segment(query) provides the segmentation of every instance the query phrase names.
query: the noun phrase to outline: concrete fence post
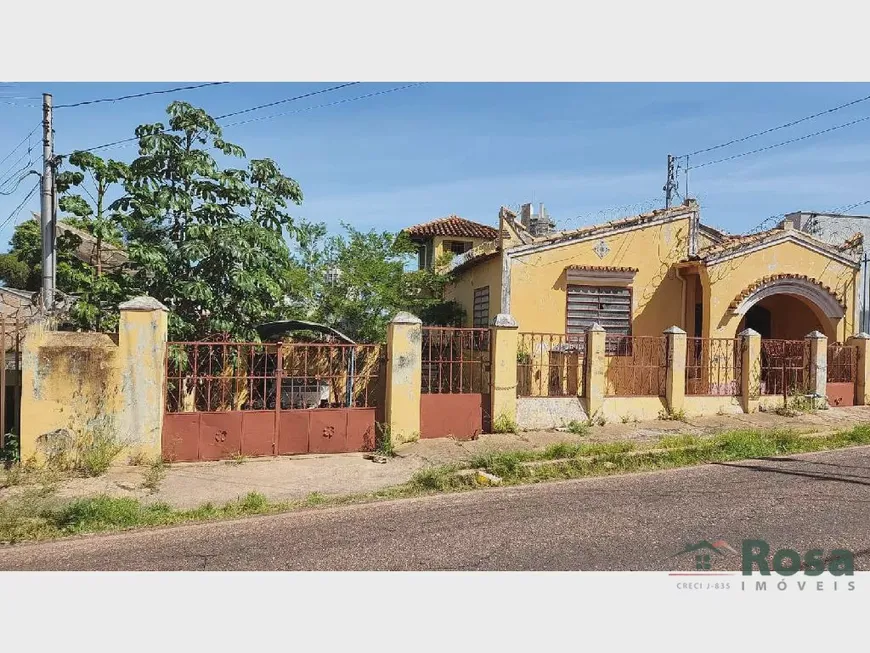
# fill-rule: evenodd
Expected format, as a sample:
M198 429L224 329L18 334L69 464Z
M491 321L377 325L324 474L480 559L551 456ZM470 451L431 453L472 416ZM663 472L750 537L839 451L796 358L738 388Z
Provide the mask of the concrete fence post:
M606 331L598 323L594 323L586 332L585 372L586 376L586 405L588 418L592 418L603 409L606 392L606 357L605 351Z
M420 438L420 412L422 369L422 321L411 313L399 312L390 323L387 332L387 354L385 416L389 436L393 445L414 441Z
M156 458L162 456L162 430L165 407L165 366L168 330L168 309L156 299L146 296L141 296L119 304L120 315L118 331L118 338L120 377L120 409L117 422L119 431L127 442L129 454L139 453L148 457Z
M494 318L491 328L491 371L490 378L491 416L494 423L498 420L507 424L515 424L517 413L517 370L518 324L510 314L499 314Z
M761 335L753 329L746 329L739 334L741 341L741 399L744 411L749 414L757 411L761 394Z
M667 341L667 353L666 400L668 410L674 413L682 411L686 392L686 365L687 337L685 331L676 326L672 326L664 331Z
M847 344L851 346L855 346L857 350L856 391L855 399L856 405L867 405L870 401L870 394L867 393L870 388L870 358L868 358L868 344L870 344L870 334L862 332L847 339Z
M827 394L827 337L819 331L814 331L804 337L809 344L809 381L808 394L814 395L814 398L826 398Z

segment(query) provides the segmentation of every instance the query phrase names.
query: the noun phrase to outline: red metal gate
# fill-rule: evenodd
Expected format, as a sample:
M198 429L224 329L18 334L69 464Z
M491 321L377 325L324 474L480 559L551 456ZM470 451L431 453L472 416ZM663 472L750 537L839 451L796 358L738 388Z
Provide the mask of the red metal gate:
M384 349L380 345L247 343L227 342L171 342L168 347L166 365L166 402L163 432L163 457L171 461L217 460L241 456L262 456L308 453L332 453L369 450L375 447L375 423L382 422Z
M829 405L836 406L853 406L855 402L857 366L857 347L842 345L835 343L828 346L827 351L827 363L826 394Z
M423 327L422 344L421 438L452 437L463 439L472 438L491 429L490 400L491 347L489 329L479 328Z

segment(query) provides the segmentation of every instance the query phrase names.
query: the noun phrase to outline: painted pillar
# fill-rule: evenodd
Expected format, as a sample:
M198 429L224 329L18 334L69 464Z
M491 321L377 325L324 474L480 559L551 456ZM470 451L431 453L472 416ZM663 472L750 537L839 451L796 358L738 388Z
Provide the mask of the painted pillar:
M392 444L396 445L416 440L420 438L420 415L422 360L422 321L411 313L399 312L388 325L387 340L386 407L385 416Z
M685 331L676 326L672 326L663 332L667 338L668 352L666 386L666 401L669 412L680 412L683 408L686 389L685 375L686 363L687 337Z
M814 399L824 399L827 395L827 337L819 331L814 331L804 337L809 344L809 377L808 394L814 395Z
M761 335L753 329L746 329L738 334L741 339L741 399L744 411L748 413L757 412L761 391Z
M855 400L857 405L866 405L870 404L870 374L870 358L868 358L868 345L870 345L870 334L862 332L849 338L846 344L857 347L856 393L856 398Z
M131 455L137 453L153 458L162 456L162 430L165 401L165 366L168 326L167 321L168 309L153 297L141 296L130 300L119 305L120 313L118 336L121 399L118 420L119 435L128 443L128 450Z
M586 402L587 414L590 419L602 410L606 391L606 384L605 367L606 363L605 354L605 346L606 332L598 323L594 323L587 331L586 338L585 370L586 374Z
M494 318L491 328L491 372L490 376L491 384L491 412L493 423L497 420L506 423L515 424L517 411L517 368L518 324L510 314L499 314Z

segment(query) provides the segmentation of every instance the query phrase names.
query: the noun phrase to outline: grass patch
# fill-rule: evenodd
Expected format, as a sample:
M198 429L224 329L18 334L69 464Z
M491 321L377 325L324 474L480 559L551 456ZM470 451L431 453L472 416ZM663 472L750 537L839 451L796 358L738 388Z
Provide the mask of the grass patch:
M492 433L516 433L518 429L516 421L504 414L500 414L492 423Z
M705 438L689 435L667 436L653 444L639 447L629 442L605 443L559 443L545 449L492 453L478 456L462 464L430 467L417 472L407 483L366 494L331 496L313 493L301 501L271 502L263 495L255 492L223 505L208 503L190 510L175 509L164 503L145 504L136 499L99 496L60 503L50 488L24 488L16 495L0 502L0 543L52 539L69 535L115 531L141 527L172 525L364 502L470 490L476 488L473 471L479 468L501 477L503 485L510 485L680 467L715 462L803 453L870 444L870 424L822 436L803 435L791 430L736 430Z
M143 481L143 487L149 490L153 493L159 489L159 486L165 476L166 470L165 462L158 456L149 467L145 474Z
M583 436L587 435L590 429L590 425L586 423L575 420L570 420L566 425L567 430L571 433L577 435Z

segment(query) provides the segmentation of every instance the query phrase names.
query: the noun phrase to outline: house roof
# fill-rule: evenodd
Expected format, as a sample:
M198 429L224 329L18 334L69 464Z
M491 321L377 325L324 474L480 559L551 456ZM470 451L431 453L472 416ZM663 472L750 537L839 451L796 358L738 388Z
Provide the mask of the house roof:
M437 219L424 223L408 227L404 231L411 236L423 237L438 236L446 236L476 238L491 240L499 236L498 229L483 224L477 223L455 215L451 215L446 217Z
M75 252L77 258L90 265L95 265L96 261L97 240L94 236L85 231L58 220L57 227L58 232L77 236L81 241ZM129 261L129 257L123 249L104 241L101 245L101 253L100 257L103 268L109 270L122 266ZM32 219L40 221L40 215L32 212Z
M856 267L858 262L846 255L845 251L857 246L854 237L845 244L839 246L828 243L797 229L778 226L768 230L753 234L729 236L721 241L700 249L697 254L697 258L704 261L713 262L723 257L734 255L763 246L789 240L796 241Z

